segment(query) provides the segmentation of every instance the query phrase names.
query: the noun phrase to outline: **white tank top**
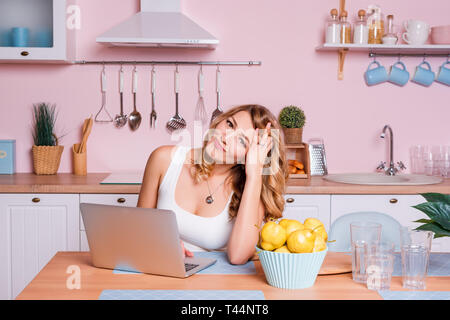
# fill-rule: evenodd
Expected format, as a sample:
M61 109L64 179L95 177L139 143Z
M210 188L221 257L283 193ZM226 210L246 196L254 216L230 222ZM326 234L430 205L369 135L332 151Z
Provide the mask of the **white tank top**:
M191 251L199 251L224 250L230 236L234 222L229 220L229 215L228 208L231 200L231 196L222 212L216 216L212 217L203 217L196 215L181 208L175 201L175 191L178 180L185 161L187 152L191 150L191 147L178 146L171 162L159 187L157 203L157 208L171 210L176 214L178 228L181 240L184 242L185 248Z

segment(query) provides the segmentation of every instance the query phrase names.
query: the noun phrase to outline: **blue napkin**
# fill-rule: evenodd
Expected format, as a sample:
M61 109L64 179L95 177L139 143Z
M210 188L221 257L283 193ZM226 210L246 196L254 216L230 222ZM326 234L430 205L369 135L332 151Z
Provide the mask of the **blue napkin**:
M258 290L103 290L99 296L99 300L265 300L263 292Z
M427 276L450 276L450 254L446 253L430 253L428 268ZM402 276L401 257L400 253L396 253L394 260L394 270L392 276Z
M198 272L197 274L256 274L256 270L253 262L250 261L243 265L233 265L229 263L227 257L226 252L194 252L194 256L199 257L217 259L216 263L209 267ZM141 273L126 265L122 264L117 266L113 272L115 274L126 274Z
M450 300L450 291L399 291L381 290L377 291L384 300Z

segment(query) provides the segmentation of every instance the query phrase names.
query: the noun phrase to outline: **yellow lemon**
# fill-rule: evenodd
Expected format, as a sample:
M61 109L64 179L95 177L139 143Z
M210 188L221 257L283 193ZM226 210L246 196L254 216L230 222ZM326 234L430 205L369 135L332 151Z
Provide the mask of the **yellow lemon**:
M287 246L290 251L294 253L311 253L314 247L314 242L316 237L312 230L304 228L304 229L295 231L288 237L287 242Z
M322 237L318 236L316 236L314 243L314 247L312 252L318 252L326 249L326 242Z
M324 226L322 226L324 225L316 227L313 231L313 233L315 233L317 237L321 237L325 242L328 240L328 236Z
M261 241L261 248L265 250L271 251L280 247L284 245L286 241L287 235L286 237L286 232L284 228L273 221L269 221L262 227L260 235Z
M305 218L304 224L303 222L305 228L307 228L313 230L317 227L322 225L323 227L323 223L318 219L314 218L307 218L306 220Z
M304 229L304 227L302 223L294 219L282 219L279 223L279 225L283 227L285 229L287 237L294 231Z
M327 232L326 232L324 224L319 220L315 218L309 218L304 221L304 227L307 228L311 229L316 235L322 237L325 241L326 242L328 238Z
M291 253L287 247L286 245L285 245L273 251L276 252L287 253Z

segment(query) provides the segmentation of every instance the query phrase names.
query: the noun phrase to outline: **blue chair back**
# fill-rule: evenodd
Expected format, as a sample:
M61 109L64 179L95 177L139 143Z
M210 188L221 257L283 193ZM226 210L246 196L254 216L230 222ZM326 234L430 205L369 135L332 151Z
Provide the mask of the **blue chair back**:
M351 252L350 233L350 223L358 221L373 222L379 223L382 225L381 236L381 241L393 242L395 245L395 251L400 251L400 224L397 220L386 214L378 212L355 212L346 214L338 218L332 223L328 236L328 241L335 240L337 241L327 243L329 251L340 252Z

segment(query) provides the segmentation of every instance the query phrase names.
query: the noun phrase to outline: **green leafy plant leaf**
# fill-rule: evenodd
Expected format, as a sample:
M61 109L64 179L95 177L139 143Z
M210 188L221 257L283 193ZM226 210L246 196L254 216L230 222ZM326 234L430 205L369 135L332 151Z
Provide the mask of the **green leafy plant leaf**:
M430 231L434 232L434 238L445 237L449 237L450 235L450 231L443 228L438 224L434 222L432 223L428 223L420 226L415 229L415 230L419 230Z
M304 127L306 118L303 110L296 106L289 106L285 107L280 111L279 118L279 122L282 127L287 128L302 128Z
M426 219L420 219L412 222L421 223L432 223L433 221L434 220Z
M445 203L450 204L450 196L449 194L431 193L424 193L420 195L422 196L429 202L441 202Z
M439 223L441 226L450 231L450 204L442 202L428 202L413 206L413 207L423 212L435 222Z

